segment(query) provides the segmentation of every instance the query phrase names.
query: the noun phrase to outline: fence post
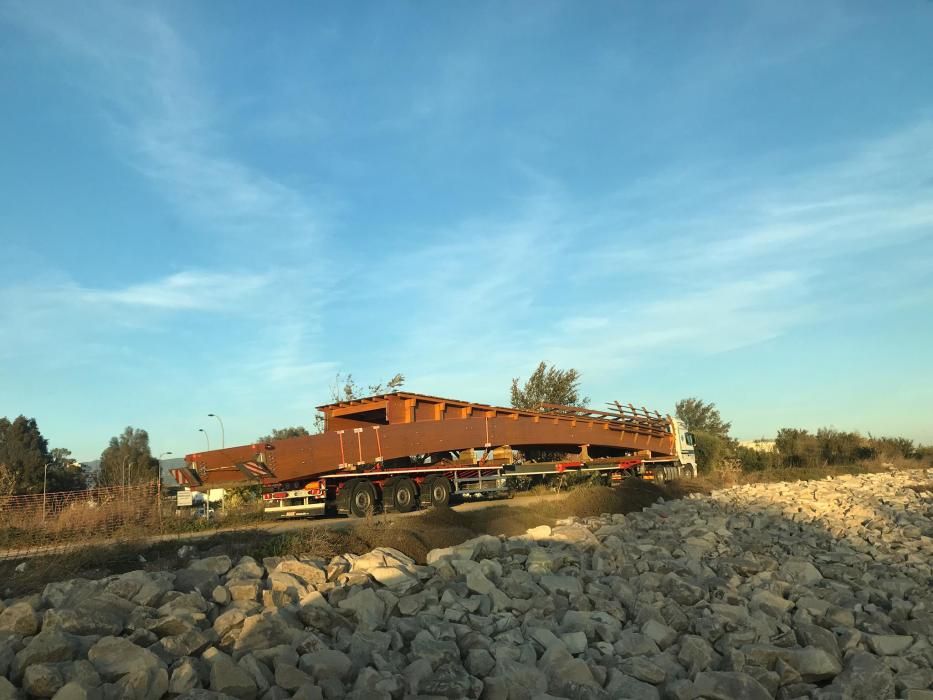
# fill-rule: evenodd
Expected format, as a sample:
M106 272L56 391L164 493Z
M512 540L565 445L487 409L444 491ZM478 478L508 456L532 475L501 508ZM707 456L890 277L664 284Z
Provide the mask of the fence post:
M163 505L161 495L161 488L162 484L161 473L159 476L157 487L157 503L159 523L159 529L160 535L164 534L163 527Z
M43 485L42 510L42 520L45 521L46 517L46 503L47 481L47 470L48 464L45 464L44 470Z

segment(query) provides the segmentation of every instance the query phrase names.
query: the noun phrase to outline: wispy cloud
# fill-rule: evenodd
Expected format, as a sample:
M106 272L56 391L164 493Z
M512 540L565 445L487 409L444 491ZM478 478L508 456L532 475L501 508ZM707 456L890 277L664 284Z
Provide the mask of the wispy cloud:
M833 257L919 237L929 237L933 228L933 128L933 122L922 121L875 140L856 146L854 152L832 164L789 178L783 178L770 187L738 192L730 208L739 215L725 230L729 232L690 248L690 255L705 261L736 262L777 257L790 260L799 255L803 264L816 258ZM707 229L724 226L718 218L708 223ZM739 196L746 201L741 206Z
M152 331L161 328L174 317L200 311L228 314L260 313L269 279L248 271L224 274L201 271L184 271L146 282L111 288L85 286L60 275L48 277L37 282L0 288L0 327L18 342L14 345L6 344L0 350L6 354L43 349L54 351L58 344L48 345L54 339L67 337L69 345L80 352L67 356L77 360L83 350L92 349L94 356L99 355L101 340L127 329Z
M154 282L131 285L125 288L109 290L77 287L61 291L71 299L80 303L94 305L138 307L167 310L228 310L238 301L265 286L269 280L253 273L223 274L204 272L187 271L174 274Z
M229 153L224 144L228 138L209 92L198 79L201 68L197 55L167 20L155 10L120 4L91 3L79 6L58 6L54 12L47 6L16 2L8 4L2 14L9 20L58 46L71 64L83 68L74 78L99 101L112 125L115 137L136 166L197 229L246 242L262 236L268 247L291 250L307 248L319 233L323 200L311 201L314 197L264 173Z
M585 368L593 381L604 379L664 356L722 353L779 337L804 325L839 316L858 301L861 283L836 279L840 265L867 252L933 238L933 199L929 195L933 174L933 125L922 123L862 144L850 144L846 154L788 175L773 171L745 181L727 175L724 180L705 178L702 168L691 168L692 176L659 177L602 200L572 198L551 180L538 181L540 193L525 199L512 214L493 219L473 219L451 228L433 245L399 254L386 265L400 275L378 289L383 304L409 304L403 339L390 355L428 385L496 399L508 377L528 371L529 356ZM885 296L884 303L895 304L924 284L916 273L898 294ZM642 209L660 213L640 219Z
M15 327L39 346L66 326L73 347L99 348L101 331L112 335L122 329L134 333L165 327L171 318L185 319L188 312L206 310L240 318L211 343L236 336L238 344L217 355L212 365L239 362L267 376L295 377L309 360L316 323L318 286L310 282L322 264L321 223L330 207L322 198L301 190L250 162L233 144L237 134L229 132L219 93L215 92L194 44L158 8L94 1L78 6L59 5L53 8L15 0L0 7L0 20L36 37L68 78L97 105L112 138L117 157L127 160L179 216L198 243L184 269L164 277L111 287L88 284L77 271L1 292L23 300L30 320L0 319L5 327ZM255 350L265 361L260 365L243 356L246 346L237 336L262 336L278 332L277 323L263 311L274 307L282 313L293 313L297 330L271 354L266 347ZM122 342L139 341L130 334ZM227 375L242 369L230 366ZM289 295L281 294L287 282ZM99 319L108 319L102 330Z

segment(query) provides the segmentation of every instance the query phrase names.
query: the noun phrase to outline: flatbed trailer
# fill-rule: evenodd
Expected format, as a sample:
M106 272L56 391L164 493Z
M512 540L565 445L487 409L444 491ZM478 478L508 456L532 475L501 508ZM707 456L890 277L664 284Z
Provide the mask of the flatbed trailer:
M560 475L571 472L599 473L616 482L628 476L656 479L697 472L692 437L680 422L658 413L613 402L611 411L547 404L532 410L498 407L406 392L393 393L318 406L325 419L324 433L186 455L187 467L172 471L179 483L198 489L227 485L260 484L266 511L271 514L318 514L330 511L362 516L377 509L405 512L421 507L446 505L452 496L463 498L505 494L507 477ZM525 462L522 456L541 452L566 455L565 461Z
M342 473L327 474L294 490L265 489L262 495L265 513L282 515L323 514L329 511L361 517L381 507L386 512L409 512L420 507L446 506L452 498L472 498L508 494L502 465L481 468L441 465L433 468L373 470L353 475Z

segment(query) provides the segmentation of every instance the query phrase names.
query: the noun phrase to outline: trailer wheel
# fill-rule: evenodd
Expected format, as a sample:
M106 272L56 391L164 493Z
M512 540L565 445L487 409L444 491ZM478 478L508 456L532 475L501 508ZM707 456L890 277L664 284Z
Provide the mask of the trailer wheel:
M450 483L446 477L438 477L429 482L428 486L430 501L432 507L446 507L449 503L451 489Z
M350 498L350 511L353 516L358 517L365 517L374 513L376 502L376 491L374 486L368 481L359 481L353 488Z
M417 491L413 482L409 479L400 479L395 486L395 490L394 501L396 510L400 512L411 512L417 507L418 501Z

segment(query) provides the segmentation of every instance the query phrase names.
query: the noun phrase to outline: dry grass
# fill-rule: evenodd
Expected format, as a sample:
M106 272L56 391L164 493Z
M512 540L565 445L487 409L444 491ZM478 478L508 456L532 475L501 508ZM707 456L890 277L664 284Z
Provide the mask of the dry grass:
M0 510L0 560L15 558L26 554L47 552L56 548L63 550L80 543L84 545L127 545L155 534L183 534L246 527L263 521L262 511L252 506L220 513L214 518L199 517L190 512L176 513L174 508L160 515L157 504L152 500L118 500L99 503L71 503L60 510L44 514L41 509L21 510Z
M152 534L159 527L158 493L155 484L143 484L126 487L110 487L80 491L20 495L3 499L0 505L0 560L10 556L10 551L47 551L49 547L79 542L86 544L115 539L121 541Z
M226 553L234 557L249 554L259 559L266 556L309 555L328 559L342 553L362 554L380 546L396 548L423 564L430 550L454 545L482 534L514 536L541 524L555 525L556 521L572 516L581 517L637 511L661 498L672 499L698 489L691 481L657 485L633 479L619 487L585 486L556 497L549 493L547 498L525 497L505 504L470 510L432 509L414 517L390 518L379 516L348 522L349 527L338 528L314 526L274 536L261 529L230 530L197 541L197 546L203 555ZM108 546L82 547L52 555L28 559L24 573L15 573L16 561L0 561L0 581L6 582L2 595L20 595L39 590L49 581L80 576L93 578L140 568L149 570L172 569L180 565L176 553L181 541L175 539L154 545L128 541Z
M92 579L138 569L161 570L172 568L178 563L174 553L177 543L144 546L122 543L109 545L95 545L77 548L44 556L31 557L25 560L0 560L0 596L21 596L40 591L49 582L79 577ZM20 565L24 565L22 570L16 571Z
M166 534L178 534L204 532L215 530L244 527L263 522L264 516L261 509L249 506L237 509L232 509L217 514L211 518L201 517L193 513L171 514L164 516L161 525L161 533Z
M631 478L616 488L586 485L555 497L551 489L532 490L506 504L466 510L433 509L410 518L373 517L348 523L349 527L337 528L314 526L275 536L261 529L227 530L198 540L198 546L203 555L225 553L235 556L246 554L254 556L311 555L328 559L342 553L362 554L380 546L396 548L423 564L430 549L451 546L482 534L514 536L540 524L554 525L557 521L572 516L584 518L609 513L626 513L639 510L663 498L668 500L737 484L816 479L849 474L886 472L896 468L922 468L928 466L909 459L903 465L877 462L815 469L778 469L748 473L734 471L704 475L698 479L656 484ZM68 542L105 530L116 543L76 548L27 560L25 572L15 572L19 560L0 561L0 596L22 595L40 590L47 582L80 576L93 578L140 568L149 570L172 569L180 565L176 553L181 541L173 540L154 545L143 543L142 536L154 534L150 520L131 508L115 506L90 514L70 509L40 524L11 522L0 528L0 548L8 540L44 545L51 541ZM216 519L163 517L162 526L165 532L183 533L256 523L260 516L253 512L231 512Z
M910 459L895 459L888 461L869 461L846 465L800 468L778 468L747 472L729 470L717 471L701 475L695 482L698 487L706 491L746 484L771 483L785 481L815 480L838 476L888 472L894 470L924 469L926 465Z
M273 536L266 535L263 539L253 538L250 554L258 559L269 556L304 555L317 556L328 559L341 553L363 553L371 549L349 529L335 529L318 526L312 526L296 531Z
M70 508L43 519L39 513L33 517L22 517L16 520L10 519L0 525L0 559L4 556L2 550L33 551L56 545L66 545L77 542L92 542L107 539L128 540L148 536L158 529L158 519L156 513L142 511L133 505L119 504L112 507L95 510L79 507Z

